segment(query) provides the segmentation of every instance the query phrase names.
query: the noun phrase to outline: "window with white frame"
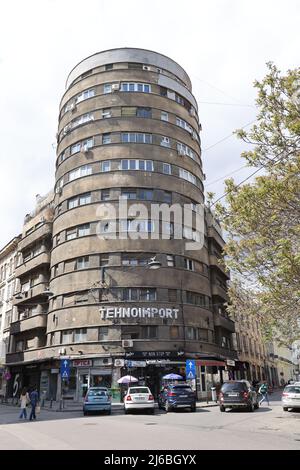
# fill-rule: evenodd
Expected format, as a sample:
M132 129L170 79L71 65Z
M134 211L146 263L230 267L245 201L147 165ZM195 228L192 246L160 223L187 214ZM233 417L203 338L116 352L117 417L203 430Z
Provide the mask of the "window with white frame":
M101 171L102 172L107 172L111 171L111 162L109 161L102 161L100 165Z
M177 116L176 117L176 125L188 131L189 133L193 133L193 129L192 128L186 121L182 119Z
M164 111L161 111L161 120L166 121L168 121L168 113Z
M132 159L128 160L124 159L126 160L121 160L120 170L138 170L149 171L153 171L153 161L149 160L144 160Z
M72 155L78 152L80 152L81 148L81 143L79 142L71 146L70 152L71 154Z
M174 267L175 265L175 259L174 255L169 255L171 254L167 255L167 266L170 267Z
M72 343L73 341L73 330L66 330L62 332L61 343L64 344Z
M74 197L68 200L68 209L71 209L75 207L87 204L91 202L91 193L86 193L79 196Z
M72 122L72 126L73 128L90 121L93 121L94 119L94 118L93 114L89 113L88 113L81 116L77 119Z
M78 95L77 95L76 99L76 103L78 103L82 101L92 97L95 96L95 89L89 89L84 91Z
M104 84L104 86L103 90L104 94L107 94L112 92L112 88L111 84Z
M160 145L166 147L170 147L170 141L169 137L163 136L162 135Z
M87 150L93 147L94 143L94 139L93 138L89 138L84 140L81 142L81 151Z
M196 160L196 157L194 152L186 145L180 142L177 142L177 151L179 154L183 154L188 156L194 160Z
M184 260L185 269L192 271L194 271L194 264L193 260L186 258Z
M151 93L151 88L150 84L132 82L128 83L121 83L121 91L124 92L136 92Z
M121 141L124 143L146 143L148 144L152 143L152 134L136 133L122 133L121 136Z
M180 178L184 179L196 185L196 178L193 174L186 170L182 168L179 168L179 174Z
M69 181L72 181L78 178L87 176L92 174L92 167L89 165L85 165L83 166L71 171L69 174Z
M108 118L110 118L112 116L111 109L112 108L104 108L102 111L102 117L103 119Z
M121 219L119 222L120 231L125 232L136 232L153 233L154 231L154 221L142 219L124 219L126 220Z
M84 224L78 227L78 237L86 236L90 234L90 224Z
M166 174L171 175L172 171L171 173L171 165L168 163L163 163L163 173Z
M76 268L77 270L84 269L89 267L89 256L83 256L85 257L81 257L77 258L76 263Z

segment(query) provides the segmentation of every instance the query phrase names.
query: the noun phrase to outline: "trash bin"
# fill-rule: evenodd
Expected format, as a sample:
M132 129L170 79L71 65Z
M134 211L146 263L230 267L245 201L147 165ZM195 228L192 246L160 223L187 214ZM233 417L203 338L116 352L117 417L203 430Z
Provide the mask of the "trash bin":
M213 401L217 402L217 396L216 387L211 387L212 398L212 402Z

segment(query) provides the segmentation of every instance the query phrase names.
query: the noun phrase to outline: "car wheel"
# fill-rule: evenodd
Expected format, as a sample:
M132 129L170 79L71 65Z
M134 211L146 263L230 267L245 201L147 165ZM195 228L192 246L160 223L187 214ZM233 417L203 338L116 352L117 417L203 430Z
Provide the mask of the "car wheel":
M111 410L107 410L106 413L107 415L111 415Z
M225 408L222 404L220 407L220 412L225 412L226 409Z
M287 412L288 411L288 407L283 407L283 411Z
M196 405L192 405L194 406L191 406L191 412L196 412Z
M88 414L88 412L87 411L83 411L84 416L87 416Z
M152 414L152 416L155 412L154 408L149 410L150 414Z

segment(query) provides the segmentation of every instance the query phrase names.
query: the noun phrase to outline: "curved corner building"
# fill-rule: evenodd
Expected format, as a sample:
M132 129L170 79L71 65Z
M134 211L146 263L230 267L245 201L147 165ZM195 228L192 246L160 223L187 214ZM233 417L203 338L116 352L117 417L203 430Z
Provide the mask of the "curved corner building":
M57 152L50 290L55 294L50 303L47 328L47 346L53 357L68 356L71 360L71 375L65 393L77 399L83 395L87 386L101 384L114 387L119 377L127 372L144 379L156 394L164 374L174 371L184 374L185 360L207 358L217 362L233 356L231 341L233 322L221 316L219 306L226 301L226 274L214 260L224 241L213 227L207 228L204 247L197 251L185 251L186 239L174 239L177 221L167 221L161 213L153 221L146 215L139 227L140 238L133 239L125 234L133 231L134 221L117 213L115 239L111 235L111 218L101 211L108 203L117 209L120 199L127 202L129 210L132 204L141 203L150 211L151 203L189 205L191 211L204 202L198 110L189 77L180 65L164 55L143 49L119 48L94 54L77 64L67 78L66 89L60 104ZM146 265L154 255L161 264L160 269L152 270ZM203 362L198 362L198 376L203 372ZM150 236L153 231L160 232L157 240ZM161 236L162 232L170 233L170 240Z

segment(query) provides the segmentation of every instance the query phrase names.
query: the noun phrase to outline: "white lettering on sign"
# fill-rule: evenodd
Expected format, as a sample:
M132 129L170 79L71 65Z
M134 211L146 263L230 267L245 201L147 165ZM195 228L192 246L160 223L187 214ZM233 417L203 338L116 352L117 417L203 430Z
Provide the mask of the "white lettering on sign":
M164 318L177 319L178 315L179 309L164 308L148 307L147 308L141 307L101 307L99 310L102 319L125 318L156 318L154 317Z

